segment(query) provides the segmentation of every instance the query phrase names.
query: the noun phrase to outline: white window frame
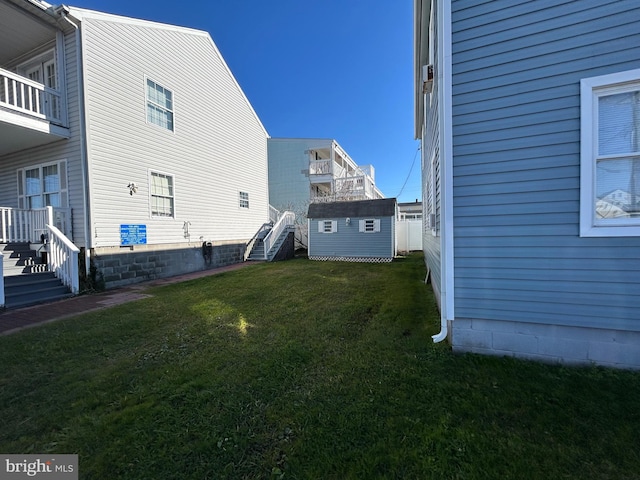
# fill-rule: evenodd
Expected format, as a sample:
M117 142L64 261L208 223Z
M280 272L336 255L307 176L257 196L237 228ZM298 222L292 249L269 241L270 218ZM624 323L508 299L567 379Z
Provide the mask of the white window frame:
M149 213L151 218L162 219L176 219L176 198L175 179L175 175L168 173L155 170L148 170L149 194ZM164 195L154 194L153 189L153 176L165 177L171 179L171 188L172 190L171 195ZM171 198L171 215L160 214L154 211L154 197L163 198Z
M331 233L337 233L337 221L335 220L319 220L318 223L318 233L324 234Z
M27 195L26 171L39 169L39 179L41 183L41 190L39 194L42 198L43 207L46 206L45 196L48 194L59 194L60 198L60 205L53 208L68 208L68 183L67 160L63 159L57 161L28 166L17 170L17 181L18 203L19 208L29 209L28 202L28 198L36 195ZM46 191L44 180L44 169L55 165L57 166L59 181L59 189L55 191Z
M598 153L598 99L603 96L640 90L640 68L628 71L588 78L581 80L581 150L580 183L580 237L611 237L640 236L640 217L628 218L597 219L595 214L596 194L596 160ZM620 159L631 155L640 157L640 152L631 152L625 155L620 155Z
M249 193L247 192L239 191L239 197L238 195L239 203L239 208L248 209L250 208L249 199Z
M173 90L158 82L146 76L144 78L145 106L145 116L147 124L155 126L167 131L175 132L175 95ZM162 88L165 92L169 92L171 95L171 108L167 108L166 105L161 105L149 98L149 82L153 83L156 86ZM170 113L171 117L171 125L170 127L161 123L155 122L149 114L149 107L152 107L166 113Z
M359 233L380 233L380 219L360 219L359 222Z

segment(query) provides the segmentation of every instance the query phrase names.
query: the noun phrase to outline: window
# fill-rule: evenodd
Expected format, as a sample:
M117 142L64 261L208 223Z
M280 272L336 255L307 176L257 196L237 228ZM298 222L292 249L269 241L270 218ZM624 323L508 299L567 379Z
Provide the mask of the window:
M151 215L157 217L174 217L174 187L173 176L154 172L150 172L151 180L150 190L151 204Z
M249 194L246 192L239 192L239 207L242 208L249 208Z
M624 72L585 79L581 80L581 177L580 236L640 236L640 69Z
M174 130L173 105L173 99L172 92L147 78L146 83L147 115L147 122L154 124L172 131Z
M380 232L380 219L364 219L359 221L359 232L366 233L375 233Z
M67 192L66 161L63 160L58 162L19 169L17 173L18 183L18 202L19 208L33 209L42 208L49 206L67 208Z
M321 233L336 233L337 231L337 221L333 220L322 220L318 221L318 232Z

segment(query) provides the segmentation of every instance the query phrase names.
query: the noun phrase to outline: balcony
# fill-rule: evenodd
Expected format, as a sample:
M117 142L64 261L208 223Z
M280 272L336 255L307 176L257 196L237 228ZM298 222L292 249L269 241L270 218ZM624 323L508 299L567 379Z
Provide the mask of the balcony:
M0 155L45 144L69 137L69 131L66 127L66 113L63 93L4 69L0 69Z
M346 169L330 159L322 159L318 160L311 160L309 164L309 169L310 181L312 184L331 183L333 179L344 177L346 174Z
M51 6L45 3L20 0L0 0L0 156L22 150L69 138L67 107L67 83L64 34L59 16Z

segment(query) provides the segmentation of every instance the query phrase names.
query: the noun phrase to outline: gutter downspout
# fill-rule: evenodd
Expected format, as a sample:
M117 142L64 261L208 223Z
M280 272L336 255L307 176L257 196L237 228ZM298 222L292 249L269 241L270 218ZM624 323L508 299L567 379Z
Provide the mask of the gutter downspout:
M438 343L446 339L448 334L448 327L445 315L441 314L441 331L437 334L432 336L433 343Z
M442 259L441 286L441 333L432 336L434 343L444 340L448 335L448 317L453 322L455 318L454 287L454 264L453 195L453 162L452 101L453 97L452 86L452 23L451 2L447 0L435 0L437 7L437 12L442 12L442 21L437 35L439 68L438 73L438 80L441 85L439 110L441 170L445 172L440 176L441 188L441 226L443 233L441 237L441 255Z
M84 102L81 54L81 42L79 26L68 18L69 9L66 5L61 5L54 10L60 17L75 29L76 45L77 98L79 111L80 133L80 152L82 168L83 200L85 223L83 230L84 232L84 238L85 250L84 254L85 274L89 275L90 259L90 251L93 247L91 239L94 237L90 234L91 216L90 207L88 201L88 194L89 186L87 178L88 172L86 129L85 106Z

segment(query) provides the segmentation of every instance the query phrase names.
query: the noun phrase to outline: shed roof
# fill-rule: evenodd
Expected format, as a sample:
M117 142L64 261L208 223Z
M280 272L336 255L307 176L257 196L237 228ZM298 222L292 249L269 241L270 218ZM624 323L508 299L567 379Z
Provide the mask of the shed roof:
M355 201L319 203L313 203L309 205L308 214L308 218L323 218L346 217L390 216L394 216L396 211L396 198L388 198L382 199Z

